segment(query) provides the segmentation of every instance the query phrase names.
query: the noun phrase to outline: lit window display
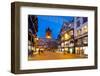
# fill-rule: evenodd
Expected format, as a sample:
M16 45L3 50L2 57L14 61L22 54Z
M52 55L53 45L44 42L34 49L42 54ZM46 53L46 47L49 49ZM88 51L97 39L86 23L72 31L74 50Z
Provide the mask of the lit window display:
M82 40L80 39L78 39L76 44L79 46L83 45L82 44Z
M88 26L86 25L82 27L82 32L83 34L88 32Z
M32 47L32 50L35 51L35 47Z
M88 26L86 24L83 29L84 33L88 32Z
M66 42L65 40L65 45L68 44L67 40Z
M80 47L76 47L75 49L75 53L78 54L80 53Z
M62 49L60 48L61 53L62 51Z
M77 54L79 49L77 46L75 49L75 53Z
M64 36L63 37L62 35L61 40L64 40Z
M88 37L84 37L83 39L83 43L86 44L88 44Z
M68 48L64 48L65 51L68 51Z
M69 36L66 32L64 35L64 39L67 40L70 38L70 34Z
M63 41L61 44L62 47L65 47L65 43Z
M70 43L70 45L68 46L73 47L74 45L74 43Z
M74 52L74 48L69 48L69 52L72 54Z
M36 51L39 51L39 48L36 48Z
M83 47L76 47L75 49L75 53L78 54L83 55L85 50Z
M82 31L80 28L78 31L77 29L77 36L80 36Z
M84 53L87 54L88 54L88 48L89 47L85 46L82 48L84 49Z
M63 51L61 52L64 52L64 48L60 49Z

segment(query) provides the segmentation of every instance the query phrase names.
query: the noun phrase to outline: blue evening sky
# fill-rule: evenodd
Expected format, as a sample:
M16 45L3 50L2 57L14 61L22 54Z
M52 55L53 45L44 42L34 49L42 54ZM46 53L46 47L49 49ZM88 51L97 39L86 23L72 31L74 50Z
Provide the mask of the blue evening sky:
M38 18L38 29L37 36L40 38L45 38L46 30L48 27L51 29L52 33L52 38L55 39L56 39L62 27L63 23L63 22L67 21L65 22L69 22L74 18L70 16L42 16L41 15L37 16Z

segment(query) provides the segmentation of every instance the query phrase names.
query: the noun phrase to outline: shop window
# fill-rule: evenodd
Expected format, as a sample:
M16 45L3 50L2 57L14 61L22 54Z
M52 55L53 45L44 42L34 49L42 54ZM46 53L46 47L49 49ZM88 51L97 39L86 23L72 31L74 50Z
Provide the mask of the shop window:
M81 46L82 45L82 41L83 40L79 39L78 38L77 45Z
M61 46L64 47L64 43L61 43Z
M86 25L82 27L82 32L83 34L88 32L88 26Z
M88 44L88 37L84 37L86 38L83 38L83 42L84 44Z
M74 48L70 48L69 51L71 53L75 52L74 51Z

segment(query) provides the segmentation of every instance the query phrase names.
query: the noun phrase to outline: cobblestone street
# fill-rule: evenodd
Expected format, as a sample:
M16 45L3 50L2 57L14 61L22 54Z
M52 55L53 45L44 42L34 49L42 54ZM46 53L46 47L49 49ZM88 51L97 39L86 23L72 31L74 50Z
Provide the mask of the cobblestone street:
M72 54L67 54L54 52L49 51L45 51L45 52L38 54L28 58L28 60L50 60L63 59L72 59L83 58L87 58L87 56L86 55L82 55Z
M48 60L65 59L71 59L88 58L88 17L69 16L49 16L35 15L29 15L28 18L28 60Z

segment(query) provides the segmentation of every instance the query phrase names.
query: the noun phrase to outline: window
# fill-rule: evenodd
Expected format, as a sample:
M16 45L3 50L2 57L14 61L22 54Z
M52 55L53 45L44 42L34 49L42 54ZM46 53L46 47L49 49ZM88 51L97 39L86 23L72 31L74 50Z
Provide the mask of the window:
M83 34L88 32L88 26L86 25L82 28Z
M79 19L81 17L76 17L76 19Z
M71 35L72 37L73 33L73 31L72 29L69 33L69 35Z
M83 40L79 39L78 38L77 45L81 46L82 45L82 41Z
M88 37L84 37L83 39L83 43L86 44L88 44Z
M82 30L80 28L78 31L77 29L77 34L78 36L81 35Z
M77 21L77 28L80 27L80 21Z
M87 17L83 17L83 25L86 21L87 23Z

